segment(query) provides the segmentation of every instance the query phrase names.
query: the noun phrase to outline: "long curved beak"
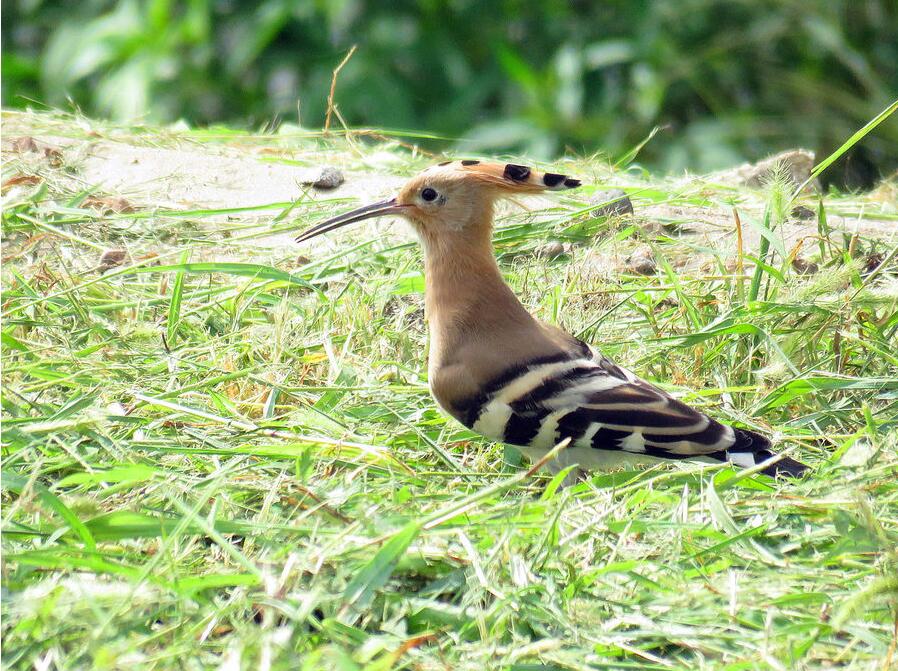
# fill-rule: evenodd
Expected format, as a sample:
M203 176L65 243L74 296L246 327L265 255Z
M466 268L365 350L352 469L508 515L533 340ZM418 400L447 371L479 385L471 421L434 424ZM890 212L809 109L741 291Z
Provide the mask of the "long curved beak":
M386 200L371 204L337 216L320 223L303 232L296 238L296 242L303 242L317 236L362 220L381 216L402 213L403 206L397 204L396 197Z

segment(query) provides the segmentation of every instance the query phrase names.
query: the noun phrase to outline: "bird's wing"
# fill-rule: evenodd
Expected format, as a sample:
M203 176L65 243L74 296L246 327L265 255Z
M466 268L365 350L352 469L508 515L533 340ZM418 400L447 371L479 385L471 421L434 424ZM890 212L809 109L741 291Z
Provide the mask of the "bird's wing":
M562 355L533 361L510 369L483 389L476 399L471 399L461 415L465 424L485 436L515 445L530 447L549 447L564 438L570 438L573 445L670 458L682 458L705 455L718 456L736 443L733 429L680 402L600 355L593 352L585 357Z

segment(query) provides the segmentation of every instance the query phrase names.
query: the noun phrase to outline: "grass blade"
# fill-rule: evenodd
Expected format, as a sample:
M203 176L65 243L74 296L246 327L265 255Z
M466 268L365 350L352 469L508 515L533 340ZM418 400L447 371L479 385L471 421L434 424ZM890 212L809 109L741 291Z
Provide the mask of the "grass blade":
M380 548L373 558L361 569L347 586L343 594L344 605L340 615L344 618L351 610L355 612L366 607L373 600L375 592L384 585L391 575L395 567L408 548L421 531L422 526L420 522L412 522L405 526ZM354 616L348 619L353 620Z
M814 167L806 180L796 188L790 199L793 200L815 179L833 163L858 142L894 113L898 108L898 99L896 99L866 124L859 129L832 153Z
M184 263L146 267L136 267L128 270L129 273L141 273L171 272L209 274L216 273L247 277L261 280L278 281L303 287L320 294L320 290L301 277L269 266L251 263L211 262L202 262L198 263Z
M174 348L180 317L185 271L181 270L176 272L174 281L172 287L172 291L167 318L167 343L170 348ZM189 250L185 250L182 255L178 265L187 266L190 253Z
M0 475L0 482L3 488L15 492L21 496L24 491L32 490L44 505L57 513L82 540L86 549L93 552L96 548L95 540L87 527L58 497L42 484L27 480L20 476L2 471Z

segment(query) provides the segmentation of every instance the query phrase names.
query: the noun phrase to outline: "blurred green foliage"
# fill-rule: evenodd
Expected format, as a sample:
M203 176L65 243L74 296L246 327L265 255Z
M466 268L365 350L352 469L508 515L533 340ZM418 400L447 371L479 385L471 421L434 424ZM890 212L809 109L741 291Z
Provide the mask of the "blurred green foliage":
M435 0L380 2L372 0L157 0L81 1L3 0L3 105L67 105L69 99L87 113L120 119L261 125L286 120L317 128L323 124L332 71L353 43L359 49L339 76L336 100L347 125L428 130L445 136L458 152L515 151L547 158L568 148L582 154L601 150L616 157L646 137L656 125L666 129L645 148L640 160L659 169L709 170L799 145L828 153L898 95L898 3L893 0L620 0L607 2ZM870 168L893 170L898 162L898 118L882 125L848 164L846 183L871 181Z

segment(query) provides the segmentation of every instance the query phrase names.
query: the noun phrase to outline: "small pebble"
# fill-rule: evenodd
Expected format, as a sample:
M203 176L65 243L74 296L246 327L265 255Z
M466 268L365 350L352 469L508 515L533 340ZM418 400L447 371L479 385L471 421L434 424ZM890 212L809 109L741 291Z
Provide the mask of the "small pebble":
M793 150L785 151L752 164L742 166L736 170L742 178L742 184L755 188L761 188L769 181L776 166L785 171L788 180L797 187L809 178L815 162L815 152L803 149L795 149Z
M866 275L875 271L882 263L884 259L882 254L874 252L866 256L864 263L863 274Z
M61 167L62 163L62 152L57 149L49 147L44 147L43 152L44 156L52 167Z
M345 179L341 171L335 168L328 166L321 168L317 176L311 180L304 181L302 185L311 186L317 189L326 190L335 189L344 183Z
M792 267L798 274L805 275L817 273L819 269L817 264L801 257L795 257L792 262Z
M62 153L59 149L49 146L43 146L37 143L33 137L27 136L22 136L11 140L9 146L11 150L21 154L26 153L42 153L52 167L59 167L62 163Z
M565 253L565 247L561 242L555 241L554 241L543 244L536 249L535 253L538 258L551 259L557 258Z
M587 201L594 205L607 203L591 211L596 216L611 216L627 214L633 214L634 210L631 201L623 189L611 189L594 193Z
M626 269L641 275L654 275L657 269L657 265L651 247L644 245L634 250L626 260Z
M127 252L125 249L117 248L104 251L99 260L99 266L101 270L104 270L115 267L123 263L127 256Z
M14 138L10 144L12 150L18 153L40 152L40 150L37 144L33 138L29 136L24 136L22 137Z

